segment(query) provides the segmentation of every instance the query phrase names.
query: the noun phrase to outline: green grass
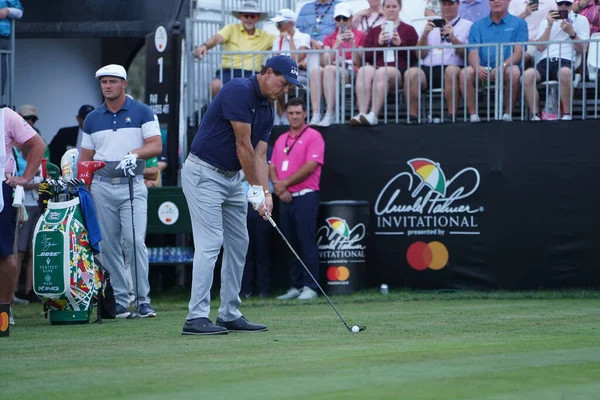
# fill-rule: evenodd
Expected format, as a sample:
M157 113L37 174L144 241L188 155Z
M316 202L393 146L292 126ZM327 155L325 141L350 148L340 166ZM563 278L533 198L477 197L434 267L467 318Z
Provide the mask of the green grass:
M17 322L9 338L0 338L0 399L7 399L234 399L326 399L341 398L372 399L544 399L600 399L600 293L591 291L504 293L477 293L395 292L385 297L371 290L351 296L334 296L333 301L350 324L363 322L369 329L359 334L349 333L323 298L309 304L271 300L247 300L241 309L249 320L268 324L270 332L209 337L180 336L187 306L187 294L164 296L153 301L160 316L155 319L106 321L103 325L51 326L40 314L39 304L14 308ZM213 321L218 306L213 305Z

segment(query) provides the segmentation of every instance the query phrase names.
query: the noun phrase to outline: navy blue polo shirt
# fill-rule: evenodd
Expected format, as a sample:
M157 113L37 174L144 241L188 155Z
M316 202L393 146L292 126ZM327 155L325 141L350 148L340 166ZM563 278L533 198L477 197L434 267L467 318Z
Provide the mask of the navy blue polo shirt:
M528 27L526 22L522 19L507 13L508 14L497 23L492 20L490 16L485 17L475 22L471 27L469 37L469 44L490 44L520 42L527 42L529 38ZM481 66L487 66L493 68L496 66L496 45L489 47L470 48L469 50L477 49L479 53ZM513 46L503 46L503 55L501 59L500 64L513 54Z
M127 98L121 109L114 113L108 109L104 103L87 115L83 128L84 133L81 145L84 148L95 151L94 160L107 161L107 162L120 161L129 151L140 148L144 145L146 139L153 136L161 135L159 126L150 107L140 102Z
M267 98L262 96L256 76L248 78L235 78L224 85L209 106L194 138L191 147L190 152L204 161L219 168L231 171L238 171L242 168L237 155L235 135L230 121L234 121L251 124L251 143L254 149L260 140L268 143L270 134L274 123L274 112Z

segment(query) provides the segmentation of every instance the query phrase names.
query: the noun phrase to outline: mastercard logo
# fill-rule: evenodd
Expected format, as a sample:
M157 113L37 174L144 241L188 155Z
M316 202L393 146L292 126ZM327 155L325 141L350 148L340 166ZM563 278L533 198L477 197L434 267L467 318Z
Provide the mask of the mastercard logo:
M327 272L327 276L329 281L347 281L350 275L349 269L347 267L343 266L335 267L336 266L328 268Z
M421 271L429 268L433 270L439 270L443 268L447 265L449 257L448 251L445 245L439 242L435 241L430 243L420 242L416 242L410 245L407 251L407 259L408 263L413 269Z
M9 326L9 316L7 312L1 312L0 315L0 332L6 332Z

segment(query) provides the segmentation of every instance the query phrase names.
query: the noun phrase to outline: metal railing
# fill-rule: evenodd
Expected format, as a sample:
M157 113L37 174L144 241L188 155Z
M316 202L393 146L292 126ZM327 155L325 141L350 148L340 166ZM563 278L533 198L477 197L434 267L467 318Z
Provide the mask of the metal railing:
M11 19L11 32L7 42L8 42L9 49L0 49L0 103L9 106L13 106L15 75L15 60L14 56L15 44L15 21Z
M376 99L382 101L379 122L444 122L469 121L472 114L476 114L483 120L501 120L504 114L504 99L507 95L518 106L510 108L510 119L528 120L531 116L528 108L522 66L519 82L515 83L512 74L506 82L503 74L498 74L495 79L489 79L485 82L473 79L475 111L469 110L465 97L468 92L467 80L463 79L464 69L457 75L453 75L449 90L450 102L459 97L459 104L453 104L455 113L447 112L448 104L443 89L432 88L434 77L430 68L428 81L424 82L421 73L413 80L409 74L396 75L392 68L401 69L398 55L405 54L408 65L425 68L421 56L427 51L441 51L441 57L445 57L445 52L478 49L487 54L484 65L502 65L505 59L504 50L508 48L511 55L515 45L535 45L531 43L496 44L448 46L440 48L427 46L394 48L396 55L394 67L384 68L379 80L371 78L365 73L368 68L349 68L345 60L351 54L353 60L359 58L364 60L366 55L389 50L391 48L370 48L344 49L339 56L335 50L310 50L289 52L293 55L306 54L309 72L304 71L305 88L288 95L292 96L305 95L310 120L313 114L332 108L331 101L325 101L327 90L334 92L333 123L345 123L359 111L359 107ZM212 98L211 82L215 76L231 69L231 65L223 65L222 61L237 57L246 60L244 65L250 70L258 71L255 66L263 63L274 52L227 52L211 49L203 60L194 59L190 52L188 63L188 79L195 79L188 82L188 117L194 114L189 124L197 124L202 115L202 109L208 105ZM598 51L594 51L595 59L588 60L587 51L580 56L582 66L578 76L570 86L569 111L581 118L598 118L599 99L598 94L598 79L589 79L599 72L590 66L600 66ZM534 102L549 98L557 92L559 100L563 90L547 69L545 83L533 85L544 89L540 92L533 90ZM536 42L535 46L552 44L559 47L559 57L571 58L573 53L567 55L567 44L558 42ZM589 41L571 41L570 43L585 43L588 47L599 46L599 38ZM427 89L417 91L415 96L408 95L414 86L423 87L427 82ZM416 101L417 105L416 121L412 119L409 111ZM524 65L525 57L524 51L519 61L507 66ZM318 65L328 70L329 75L315 72ZM446 76L440 74L441 88L447 87ZM574 106L581 107L581 111L574 112ZM385 85L381 81L390 83Z

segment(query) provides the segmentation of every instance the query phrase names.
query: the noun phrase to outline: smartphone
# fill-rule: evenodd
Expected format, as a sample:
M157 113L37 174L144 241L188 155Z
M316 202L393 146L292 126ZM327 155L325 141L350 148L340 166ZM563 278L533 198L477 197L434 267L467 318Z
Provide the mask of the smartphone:
M556 19L560 20L564 20L568 18L568 16L569 10L559 10L555 12L557 12L558 16Z
M345 24L342 24L340 27L341 34L342 33L344 33L349 30L349 26Z
M384 25L384 32L387 33L393 33L394 28L394 24L393 21L386 21Z
M446 25L446 20L442 19L433 19L432 21L435 27L440 28L441 28Z
M539 5L539 0L530 0L529 3L529 4L534 5Z

